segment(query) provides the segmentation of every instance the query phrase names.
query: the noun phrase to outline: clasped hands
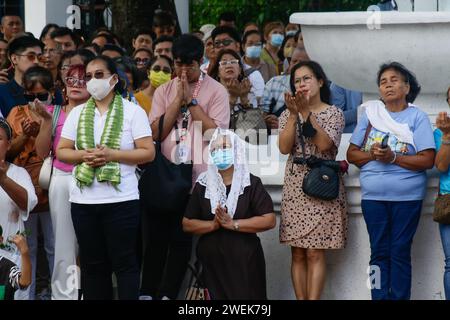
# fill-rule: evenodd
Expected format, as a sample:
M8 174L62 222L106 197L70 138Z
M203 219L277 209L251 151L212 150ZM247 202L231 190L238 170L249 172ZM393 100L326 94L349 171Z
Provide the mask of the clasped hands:
M214 230L216 230L222 227L226 229L233 229L234 227L233 221L232 217L228 214L227 209L220 206L217 206L215 213L215 217L213 221L214 225Z
M298 90L293 96L290 92L285 92L284 96L287 109L290 111L291 115L295 115L295 116L300 113L301 114L303 119L306 120L310 112L309 104L310 98L309 91L305 93L301 93L303 92Z
M370 155L373 160L377 160L382 162L386 164L390 163L395 159L395 155L393 151L392 151L388 145L386 148L382 148L380 143L376 143L371 146L371 147L369 151Z
M100 167L104 165L108 162L115 161L113 158L114 152L114 150L102 145L98 145L93 149L89 149L85 150L86 153L84 154L82 158L84 163L93 168L95 168Z

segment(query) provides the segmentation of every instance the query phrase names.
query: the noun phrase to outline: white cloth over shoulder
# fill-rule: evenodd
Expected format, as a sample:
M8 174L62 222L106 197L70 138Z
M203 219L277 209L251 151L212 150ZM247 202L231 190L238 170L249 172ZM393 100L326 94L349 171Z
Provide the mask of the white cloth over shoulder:
M372 100L364 103L360 106L365 107L365 111L368 119L370 123L373 127L379 131L391 134L395 136L400 142L406 143L412 145L416 149L414 142L413 133L410 129L407 123L400 123L396 121L391 117L386 109L385 105L382 101L378 100Z
M209 158L208 169L199 176L197 182L206 187L205 198L210 199L211 209L211 213L215 214L216 207L220 205L223 207L226 206L229 215L233 217L235 213L239 196L243 193L245 188L250 185L250 173L248 165L246 161L246 153L245 142L238 137L235 133L229 130L217 128L212 137L208 150ZM229 136L234 153L234 169L231 188L227 198L226 191L226 187L220 174L217 167L213 163L211 156L211 147L214 141L221 136Z

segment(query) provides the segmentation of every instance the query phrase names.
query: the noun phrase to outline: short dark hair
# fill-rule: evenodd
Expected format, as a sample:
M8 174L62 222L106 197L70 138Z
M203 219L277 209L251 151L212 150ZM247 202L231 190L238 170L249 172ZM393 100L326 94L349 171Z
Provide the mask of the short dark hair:
M103 54L103 52L108 51L114 51L118 53L122 56L126 55L125 54L125 51L121 48L118 46L114 44L105 44L101 50L100 54Z
M43 51L44 45L40 40L39 40L33 37L27 36L21 36L16 38L15 38L9 43L7 51L10 58L12 54L19 54L23 52L28 48L35 47L40 47Z
M152 58L154 55L149 49L145 48L140 48L138 49L137 49L133 52L132 57L133 55L133 59L137 53L141 52L145 52Z
M227 34L234 40L239 43L241 43L241 40L239 32L234 28L229 26L218 26L212 31L211 36L213 40L214 41L217 36L221 34Z
M39 66L33 66L26 71L23 76L23 85L26 90L30 90L35 87L38 83L42 85L47 91L51 91L54 87L54 82L55 80L49 70L43 67Z
M156 46L156 45L163 42L174 42L174 38L170 36L164 35L162 35L155 40L152 45L154 51Z
M242 64L241 58L238 53L231 49L222 49L224 50L220 50L218 54L215 62L209 73L210 76L216 80L219 81L219 63L222 57L226 54L232 55L233 57L239 61L239 64L241 71L238 77L238 80L241 81L245 76L243 62Z
M421 91L421 87L417 80L416 76L403 65L398 62L387 62L389 63L382 64L378 72L377 79L377 83L379 87L382 74L388 70L393 70L401 74L405 82L409 84L410 90L406 97L406 101L409 103L413 103L420 92Z
M150 61L148 65L149 69L158 59L163 59L167 61L170 66L173 72L174 63L173 60L169 57L165 55L157 55L159 56L154 56Z
M97 56L86 65L86 69L89 64L94 62L97 61L101 61L105 64L106 68L112 75L115 74L119 75L119 73L116 65L114 61L114 60L107 56L101 55ZM124 83L121 82L119 77L119 82L115 85L114 90L115 91L121 94L126 90Z
M118 57L113 59L113 60L116 64L118 71L123 71L123 73L129 72L132 75L133 79L133 90L136 90L140 87L141 83L141 79L140 79L138 70L135 64L133 59L127 56L121 56L123 57ZM122 80L128 83L127 79ZM120 74L119 74L119 76L124 76Z
M51 29L58 29L59 27L60 26L54 23L48 23L43 29L39 38L42 42L47 35Z
M297 64L291 69L290 78L290 85L291 91L294 95L296 91L295 86L295 73L298 69L302 67L306 67L310 69L313 73L317 80L322 80L323 84L320 90L320 98L322 102L329 104L330 102L330 91L328 83L328 79L323 69L320 64L314 61L302 61Z
M70 29L66 27L60 27L53 31L50 36L53 40L54 39L57 37L61 37L69 35L74 42L76 46L77 47L78 47L81 41L80 42L81 39Z
M244 34L242 38L242 45L245 45L246 42L248 37L254 34L256 34L260 36L261 40L263 40L263 36L259 31L255 30L251 30L244 33Z
M115 44L115 41L113 37L108 33L109 34L98 34L92 37L90 41L88 42L92 43L93 40L97 38L102 37L106 39L107 40L107 44Z
M152 25L153 27L172 26L176 26L176 22L173 16L170 11L161 10L154 13Z
M96 55L94 53L87 49L77 49L79 50L65 52L61 57L60 62L58 66L58 70L60 70L64 61L64 60L69 59L75 56L79 55L81 58L85 66L92 60L94 59Z
M197 37L193 35L189 34L183 34L173 42L172 53L175 60L180 59L182 63L190 64L194 61L200 62L203 57L204 51L204 45L202 41Z
M89 44L85 44L80 48L82 49L90 51L90 50L86 48L91 47L92 47L96 53L94 54L95 56L100 54L101 48L98 44L94 43L87 43Z
M155 33L150 29L146 28L138 30L135 34L134 33L133 39L137 39L140 35L148 35L153 39L151 40L155 40Z
M220 14L219 18L219 22L221 21L234 22L236 21L236 17L234 13L230 11L228 11Z

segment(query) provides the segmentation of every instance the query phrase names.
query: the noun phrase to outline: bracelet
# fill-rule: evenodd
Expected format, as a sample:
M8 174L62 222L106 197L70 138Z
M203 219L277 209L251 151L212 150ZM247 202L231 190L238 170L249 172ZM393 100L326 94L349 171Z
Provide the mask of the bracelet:
M450 145L450 140L441 140L441 144L444 145Z
M390 161L390 164L394 164L396 160L397 156L397 155L394 151L394 157L392 161Z

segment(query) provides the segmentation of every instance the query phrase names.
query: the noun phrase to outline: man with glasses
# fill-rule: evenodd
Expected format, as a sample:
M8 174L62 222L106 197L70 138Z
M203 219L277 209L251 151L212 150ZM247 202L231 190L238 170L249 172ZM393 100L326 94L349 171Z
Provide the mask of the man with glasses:
M23 75L30 67L38 65L39 62L42 56L44 45L41 41L33 37L25 36L17 37L9 43L8 50L8 58L14 68L14 78L5 84L0 84L0 109L4 117L7 117L10 111L14 106L27 104L28 103L24 97L24 89L22 86L22 79Z
M162 141L162 154L173 163L193 161L192 186L199 174L207 169L207 160L203 156L208 145L203 133L217 127L228 128L230 118L229 99L227 90L219 83L207 75L201 72L200 67L203 58L204 48L202 41L193 35L185 34L174 41L173 50L176 78L158 87L154 93L152 107L149 117L155 139ZM191 256L191 236L183 232L181 223L184 211L164 212L146 207L145 211L144 232L148 233L144 259L141 295L154 298L163 298L176 299L185 274L187 264ZM160 118L164 113L164 125L160 133L158 127ZM176 131L180 135L177 140ZM180 129L175 131L175 125Z
M234 28L227 26L219 26L214 29L211 36L212 36L214 47L217 55L221 50L230 49L234 51L239 55L240 55L241 46L239 33ZM244 67L244 72L247 76L252 86L251 92L256 98L259 103L264 91L264 87L265 83L263 78L260 72L252 68L248 65L241 59L242 63ZM252 106L255 108L258 106Z

